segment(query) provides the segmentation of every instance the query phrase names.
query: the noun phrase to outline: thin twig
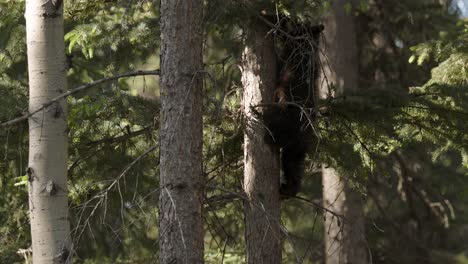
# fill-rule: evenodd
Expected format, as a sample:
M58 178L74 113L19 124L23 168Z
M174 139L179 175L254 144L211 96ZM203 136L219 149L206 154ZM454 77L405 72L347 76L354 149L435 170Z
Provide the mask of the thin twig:
M84 213L88 206L93 200L97 200L97 203L91 208L93 208L91 212L87 218L83 222L84 222L83 226L86 227L86 225L94 214L98 208L101 204L105 206L104 209L104 213L103 222L106 215L107 208L106 203L107 205L107 196L110 190L119 182L121 178L125 176L130 169L131 169L141 160L157 148L160 146L155 144L146 150L128 165L125 168L116 179L115 178L108 187L101 191L83 204L81 212L74 232L77 232L76 241L79 241L84 231L84 227L78 234L80 224L82 223L82 219Z

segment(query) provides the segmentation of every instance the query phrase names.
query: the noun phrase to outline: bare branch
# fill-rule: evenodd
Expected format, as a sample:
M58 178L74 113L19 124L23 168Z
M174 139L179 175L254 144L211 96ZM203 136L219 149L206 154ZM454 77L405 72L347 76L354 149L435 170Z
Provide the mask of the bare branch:
M130 131L130 132L123 135L103 138L95 141L91 141L86 144L88 146L102 144L107 143L105 144L110 144L118 142L122 142L130 139L144 134L147 133L153 129L153 126L148 126L136 131Z
M105 82L111 81L122 78L135 76L152 75L159 75L161 70L157 69L158 70L151 70L147 71L141 70L119 74L112 76L100 79L90 83L82 85L58 96L45 103L37 109L27 114L20 117L15 118L11 120L0 124L0 128L15 124L22 121L27 119L35 114L48 107L60 100L78 92L95 86Z
M107 200L108 194L116 185L119 189L119 181L141 160L148 155L153 151L159 147L159 145L154 145L146 150L129 164L125 168L120 174L120 175L113 180L107 187L82 204L77 223L75 229L71 232L75 233L75 238L76 242L79 241L85 229L85 227L89 225L89 222L97 210L101 205L104 206L104 215L103 219L105 219L107 210ZM87 218L83 220L85 210L89 208L93 208ZM96 204L93 206L90 205L93 200L97 200ZM80 226L83 227L80 232Z

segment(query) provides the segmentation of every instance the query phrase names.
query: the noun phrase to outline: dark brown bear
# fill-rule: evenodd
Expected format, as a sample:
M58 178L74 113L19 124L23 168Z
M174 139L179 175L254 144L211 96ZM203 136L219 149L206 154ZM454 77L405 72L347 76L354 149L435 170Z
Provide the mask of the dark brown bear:
M281 159L283 175L283 180L280 191L284 198L295 196L300 189L302 177L304 173L304 162L306 154L313 138L313 126L312 122L315 118L314 106L317 99L317 83L319 72L319 56L318 46L321 32L325 29L323 25L316 25L312 26L305 23L296 22L291 19L283 17L276 23L275 38L275 44L279 51L278 62L278 79L275 91L274 105L268 107L264 110L263 119L267 130L265 139L267 143L281 148Z

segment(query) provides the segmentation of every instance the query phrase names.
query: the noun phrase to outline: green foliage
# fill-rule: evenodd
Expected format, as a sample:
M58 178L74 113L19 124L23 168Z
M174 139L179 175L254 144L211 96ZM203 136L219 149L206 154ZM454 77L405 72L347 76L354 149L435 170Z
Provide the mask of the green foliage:
M442 31L439 32L439 38L410 47L414 54L411 58L418 58L418 64L420 65L432 58L437 62L442 63L455 55L458 57L468 54L468 48L466 43L468 42L468 19L457 21L457 22Z
M117 4L105 1L72 1L65 6L65 28L66 32L65 37L68 56L73 66L69 72L69 81L75 84L86 82L116 73L135 69L135 64L144 64L153 53L157 52L159 45L159 26L157 18L158 10L156 6L148 1L143 1L130 5L123 3Z
M77 25L65 35L65 41L68 42L68 51L71 55L76 47L88 59L93 58L94 50L96 49L103 54L107 52L123 52L123 47L129 48L138 47L139 52L149 48L156 49L158 41L156 37L158 33L154 21L155 15L152 13L153 7L150 3L142 3L133 8L131 16L128 13L130 7L120 6L113 6L107 9L103 9L96 14L85 23ZM71 13L75 9L82 8L86 8L91 3L81 2L86 7L76 6L72 6Z
M19 144L21 153L18 153L18 150L9 148L4 151L4 159L0 165L0 173L1 177L0 186L0 190L1 196L0 201L2 205L0 208L0 220L2 224L0 227L0 258L3 262L14 263L20 259L16 252L19 248L27 249L29 245L30 234L28 216L28 197L27 190L22 186L17 186L17 177L21 173L21 168L17 163L16 154L25 157L25 147L22 142L18 142L12 137L12 145Z
M157 152L147 155L137 163L124 175L120 175L127 166L157 141L157 137L151 132L157 125L157 121L153 117L158 111L158 105L153 101L138 97L131 96L115 90L111 97L98 97L92 98L88 96L78 99L72 99L69 117L70 136L72 140L70 155L69 175L71 182L69 188L73 206L73 223L76 227L73 237L87 240L92 239L95 243L88 243L79 250L79 256L86 259L94 251L121 261L138 256L142 258L152 257L147 253L137 251L144 250L154 242L154 237L147 233L157 220L155 212L149 199L157 183L157 169L150 160L156 160ZM108 239L105 234L114 229L115 239L122 237L130 237L138 242L132 240L114 245L120 249L115 253L116 248L110 246ZM93 226L92 232L84 232L88 225ZM139 216L140 210L147 213ZM147 232L140 232L146 228Z
M219 263L219 259L223 259L223 263L230 264L236 264L245 263L245 259L242 251L238 252L222 252L219 248L217 251L207 250L209 251L205 253L205 262L208 264L215 263Z
M98 87L70 99L69 122L71 143L69 172L70 182L69 188L72 206L72 224L75 228L73 234L76 244L80 246L77 253L77 262L92 263L126 263L133 262L146 263L153 262L156 257L150 249L157 238L155 231L157 220L157 213L153 204L157 182L158 168L153 161L157 159L157 151L146 155L122 176L125 168L159 140L153 132L158 126L158 115L159 107L156 101L132 95L140 83L141 76L131 80L122 80ZM68 54L72 57L73 67L69 72L69 82L78 84L98 79L103 76L133 69L138 64L145 64L149 55L157 51L159 40L159 30L156 18L157 10L150 2L144 1L132 5L109 3L101 1L78 1L66 6L66 27L68 31L65 38L68 44ZM150 87L151 93L156 93L156 87Z
M0 262L13 263L22 259L15 253L19 248L28 249L30 235L29 230L27 192L23 186L16 186L18 182L18 176L25 174L25 168L27 161L27 142L25 138L27 134L27 127L24 123L1 130L0 133L0 141L2 146L0 168L0 220L2 224L0 228ZM0 120L5 121L21 115L27 108L27 88L25 80L27 70L25 61L26 55L24 8L24 1L14 1L6 0L0 2Z
M89 59L93 58L94 50L93 46L97 37L97 25L85 25L83 26L79 26L65 35L65 41L69 41L68 49L68 53L71 54L73 50L76 45L81 47L81 51L85 58Z
M0 73L7 73L11 74L13 72L26 69L24 64L18 66L17 64L26 58L26 43L24 39L25 33L25 22L23 14L24 12L24 1L2 1L0 4L0 15L2 18L0 21Z
M431 70L431 78L424 86L417 88L413 88L413 93L421 95L424 100L418 100L416 106L428 113L420 114L421 110L412 112L425 120L422 121L430 126L435 132L429 135L424 134L435 142L439 142L440 147L434 153L435 158L448 149L456 149L462 154L464 166L468 166L466 148L468 141L467 131L468 111L468 44L468 20L461 20L449 31L442 31L437 39L426 42L412 48L415 53L412 57L417 57L419 65L431 58L439 64ZM407 131L410 133L416 133L413 126L413 132ZM444 138L446 143L440 142Z

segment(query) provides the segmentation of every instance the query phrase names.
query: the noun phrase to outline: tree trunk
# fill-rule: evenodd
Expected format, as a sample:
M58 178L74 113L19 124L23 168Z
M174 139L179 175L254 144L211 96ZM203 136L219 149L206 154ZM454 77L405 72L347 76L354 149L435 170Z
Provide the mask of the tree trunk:
M243 187L247 196L245 203L245 220L246 260L248 264L272 264L281 263L280 209L279 181L280 183L279 149L265 143L264 138L266 132L259 116L254 111L263 112L261 107L253 109L256 105L264 103L271 103L275 87L276 73L276 56L272 38L268 33L268 28L257 24L249 34L247 46L243 54L242 73L242 81L244 89L243 108L246 125L244 140L244 180Z
M71 263L71 248L67 198L67 104L65 98L29 118L29 166L28 170L29 182L29 200L33 257L33 264L54 263ZM56 2L45 0L28 0L26 4L26 15L28 63L30 92L29 111L34 111L50 100L66 91L66 72L63 25L63 10L61 0Z
M324 207L336 214L329 213L325 212L325 264L363 264L368 263L367 254L367 247L365 235L363 204L361 195L354 190L350 188L348 183L332 168L328 168L322 167L323 193Z
M363 264L368 263L366 241L364 231L364 225L363 202L360 194L350 188L345 178L340 176L335 169L322 166L323 197L324 207L339 215L343 219L325 211L325 264ZM354 16L354 11L346 12L345 5L357 1L337 0L332 3L331 9L325 20L326 28L324 32L326 58L322 59L326 76L329 82L336 88L334 96L340 95L345 91L352 91L358 89L359 60L356 36L357 32ZM322 82L321 97L330 95L326 82Z
M203 263L204 235L202 216L203 179L202 172L202 55L202 16L203 1L198 0L184 1L161 0L161 78L160 82L161 96L160 153L160 203L159 224L160 264L184 263L191 264Z

